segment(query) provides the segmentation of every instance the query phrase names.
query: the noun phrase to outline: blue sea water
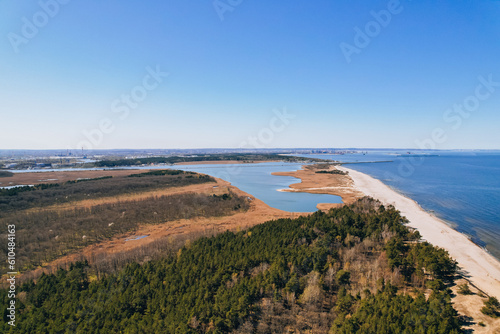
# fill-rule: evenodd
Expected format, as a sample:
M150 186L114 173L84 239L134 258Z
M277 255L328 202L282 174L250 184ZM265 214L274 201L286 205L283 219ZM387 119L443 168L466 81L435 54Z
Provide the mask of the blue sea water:
M312 157L329 159L351 163L344 166L370 175L382 181L394 189L418 202L424 209L431 211L440 218L446 221L457 230L470 236L474 242L484 247L500 260L500 151L467 151L463 152L453 151L437 151L413 154L402 151L375 151L364 154L328 155L306 155ZM390 159L394 162L368 163L358 163L365 161L386 161Z

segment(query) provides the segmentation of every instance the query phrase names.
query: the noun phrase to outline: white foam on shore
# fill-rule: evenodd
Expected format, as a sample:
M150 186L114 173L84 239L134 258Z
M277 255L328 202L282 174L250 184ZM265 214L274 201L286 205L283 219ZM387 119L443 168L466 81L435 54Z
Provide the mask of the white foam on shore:
M449 226L442 220L432 215L421 208L417 202L398 193L382 182L366 174L342 166L338 166L338 170L347 171L354 182L354 186L360 191L366 195L379 200L385 205L390 204L400 211L410 222L408 226L417 229L425 240L434 245L443 248L449 252L450 256L456 260L466 276L473 284L486 293L491 296L500 297L500 262L486 251L474 243L465 235L455 230Z

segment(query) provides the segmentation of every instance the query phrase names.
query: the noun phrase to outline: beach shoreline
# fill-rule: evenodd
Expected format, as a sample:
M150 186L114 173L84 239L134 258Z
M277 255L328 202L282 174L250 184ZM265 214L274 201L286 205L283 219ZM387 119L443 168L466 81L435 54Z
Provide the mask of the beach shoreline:
M460 273L465 277L475 286L488 295L500 298L500 262L487 251L470 240L468 236L455 230L444 221L423 209L417 202L395 191L381 181L361 172L341 166L336 166L339 170L347 172L353 181L353 187L364 194L380 201L385 205L392 205L402 213L409 221L408 226L418 230L423 239L436 246L447 250L451 257L457 261L460 268Z
M329 170L336 169L347 173L346 175L318 174L313 170L309 170L304 167L300 170L288 172L276 172L272 175L291 176L297 178L301 182L290 185L288 189L281 189L277 191L318 193L342 196L343 204L320 203L316 207L321 210L326 210L351 203L364 196L368 196L378 200L385 205L393 205L401 214L409 220L408 226L419 231L423 240L427 241L433 245L445 249L457 261L460 268L459 273L473 285L488 295L500 298L500 262L484 248L476 244L466 235L456 230L448 223L422 208L418 203L386 185L381 181L361 172L341 166L328 167Z

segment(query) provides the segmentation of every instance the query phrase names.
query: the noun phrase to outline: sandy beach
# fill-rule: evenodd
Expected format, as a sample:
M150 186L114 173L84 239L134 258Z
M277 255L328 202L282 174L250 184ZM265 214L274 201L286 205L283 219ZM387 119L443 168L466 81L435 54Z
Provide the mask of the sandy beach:
M366 195L379 200L385 204L390 204L394 206L410 221L409 226L417 229L425 240L436 246L446 249L449 253L458 263L461 269L461 273L473 284L488 295L500 298L500 262L486 251L472 242L463 234L453 229L440 219L422 209L418 203L398 193L380 181L368 175L339 165L338 170L347 171L354 182L354 187Z

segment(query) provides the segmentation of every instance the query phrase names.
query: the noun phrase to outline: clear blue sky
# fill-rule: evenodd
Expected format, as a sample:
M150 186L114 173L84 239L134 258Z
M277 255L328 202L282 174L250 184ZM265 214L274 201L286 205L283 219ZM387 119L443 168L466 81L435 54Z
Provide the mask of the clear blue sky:
M55 0L28 1L2 0L0 4L0 149L24 149L75 148L89 144L94 148L192 148L256 146L275 147L371 147L418 148L418 142L434 143L436 148L500 148L500 1L481 0L401 1L399 7L388 1L325 0L306 1L220 0L216 9L212 0L198 1L175 0L163 1L69 1L54 8ZM168 73L157 86L153 78L147 78L148 91L142 86L149 69ZM393 11L389 22L377 23L371 12L387 11L388 7ZM135 108L128 107L119 99L133 91L143 100L132 100ZM295 116L284 124L272 110L285 110ZM448 109L468 102L468 117ZM356 40L356 26L364 33L369 29L369 42ZM346 45L358 48L347 59L344 53ZM495 83L487 87L479 81L480 76ZM252 145L247 139L256 137Z

